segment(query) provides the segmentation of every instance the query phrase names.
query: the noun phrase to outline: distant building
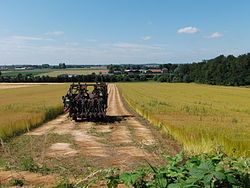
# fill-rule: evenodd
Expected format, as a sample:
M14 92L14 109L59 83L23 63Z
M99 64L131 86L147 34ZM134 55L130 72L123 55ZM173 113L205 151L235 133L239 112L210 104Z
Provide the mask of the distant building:
M140 74L140 71L138 70L125 70L125 74L126 73L129 75Z
M8 68L6 67L0 67L0 70L8 70Z
M60 78L70 78L75 77L80 75L77 74L62 74L57 76Z
M140 71L139 69L140 73L146 74L151 73L151 71L146 69L140 69Z
M15 70L32 70L34 68L30 67L16 67Z
M122 74L122 71L112 71L114 72L112 73L117 75L118 74Z
M162 72L162 70L160 69L150 69L148 70L152 72L150 73L157 74L161 74Z
M157 64L152 64L150 65L144 65L149 68L151 67L156 68L160 66Z
M163 68L162 71L162 73L168 73L169 72L168 68Z

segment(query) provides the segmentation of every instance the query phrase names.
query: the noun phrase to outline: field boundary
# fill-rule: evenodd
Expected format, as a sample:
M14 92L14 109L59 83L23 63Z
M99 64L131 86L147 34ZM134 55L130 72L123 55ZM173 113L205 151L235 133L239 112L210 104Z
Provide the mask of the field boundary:
M158 126L152 122L146 117L142 114L141 115L140 111L133 107L132 105L126 98L120 90L119 87L117 87L121 97L121 99L123 103L126 110L132 114L136 115L135 118L140 122L150 129L155 138L160 142L158 143L166 144L167 141L167 145L168 144L166 148L172 147L171 148L171 150L174 151L170 154L175 155L179 153L179 152L183 150L183 145L179 142L170 134L163 129L165 127L163 126Z

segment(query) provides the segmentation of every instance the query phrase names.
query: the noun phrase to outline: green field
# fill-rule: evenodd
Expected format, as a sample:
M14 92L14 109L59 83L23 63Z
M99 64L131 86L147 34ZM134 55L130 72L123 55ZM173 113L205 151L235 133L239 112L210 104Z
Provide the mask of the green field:
M9 75L28 74L32 74L35 76L48 76L55 77L62 74L70 74L85 75L94 73L97 74L102 73L106 73L109 71L106 69L101 69L87 68L83 68L81 69L43 69L25 70L14 70L2 71L2 75Z
M4 71L0 72L3 74L1 75L7 75L5 76L9 75L13 75L24 74L28 75L26 74L33 74L34 76L43 74L48 73L54 71L51 69L35 69L33 70L12 70Z
M122 83L117 85L122 93L122 94L132 107L133 107L141 114L155 125L161 127L163 131L170 133L176 140L183 144L185 150L194 153L210 152L221 146L226 153L236 156L250 156L250 88L229 87L215 86L194 84L170 83Z
M63 111L63 107L62 103L61 98L66 92L68 88L68 84L51 84L47 85L40 85L36 86L19 88L3 89L0 90L0 138L5 138L13 136L19 133L24 132L33 127L37 126L43 122L53 118Z

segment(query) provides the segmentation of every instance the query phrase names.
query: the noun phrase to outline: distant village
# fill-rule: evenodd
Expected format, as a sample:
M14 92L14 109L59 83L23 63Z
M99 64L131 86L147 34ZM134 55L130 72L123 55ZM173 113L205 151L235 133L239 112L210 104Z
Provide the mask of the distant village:
M61 63L57 65L41 64L43 65L18 65L4 66L0 66L0 71L4 72L5 71L27 71L41 69L55 69L53 70L62 69L66 70L75 69L89 69L89 70L93 69L108 70L105 72L100 72L100 74L117 75L128 75L149 74L160 74L167 73L169 72L169 68L168 68L164 65L160 64L144 65L96 65L66 65L65 63ZM58 75L58 77L62 77L63 78L67 77L70 78L75 77L81 75L79 74L69 74L66 72L63 74Z
M121 74L125 73L129 75L140 74L156 74L167 73L168 71L168 69L166 68L162 68L164 69L127 69L123 71L114 71L111 73L108 74Z

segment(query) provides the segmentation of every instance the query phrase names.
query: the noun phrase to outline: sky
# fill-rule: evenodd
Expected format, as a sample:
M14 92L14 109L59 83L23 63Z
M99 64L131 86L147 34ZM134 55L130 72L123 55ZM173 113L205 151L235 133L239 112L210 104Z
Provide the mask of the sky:
M0 0L0 65L25 64L57 64L61 63L72 64L133 64L156 63L190 63L210 59L220 55L238 55L250 52L250 0L245 0Z

